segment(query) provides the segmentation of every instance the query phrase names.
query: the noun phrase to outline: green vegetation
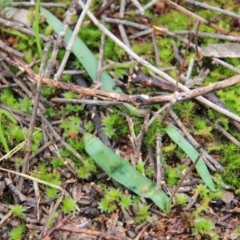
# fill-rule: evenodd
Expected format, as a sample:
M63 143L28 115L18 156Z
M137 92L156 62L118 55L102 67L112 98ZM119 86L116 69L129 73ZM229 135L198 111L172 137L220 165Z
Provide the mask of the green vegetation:
M102 198L98 203L98 209L105 214L112 213L122 208L131 211L136 224L146 221L152 222L150 207L155 205L168 214L170 210L169 196L163 191L156 191L155 169L149 167L148 148L153 149L153 160L156 160L156 140L157 134L162 134L162 164L164 172L164 183L170 190L174 189L182 178L184 173L199 156L198 151L186 140L186 136L167 123L162 121L166 113L162 113L144 133L141 149L141 156L135 161L133 168L128 159L133 156L136 150L134 135L138 135L143 126L143 117L148 113L152 114L162 106L156 105L139 109L130 105L125 104L120 107L99 107L103 132L110 141L113 147L126 157L121 158L108 148L96 137L99 132L94 126L91 113L86 106L70 103L56 103L53 108L53 101L43 114L50 122L54 122L54 128L67 144L80 154L84 160L80 161L74 154L57 142L58 154L45 159L45 155L40 155L38 163L31 167L30 172L31 176L59 186L67 179L63 172L72 176L83 184L93 180L99 185L106 181L97 179L96 175L103 171L111 178L127 188L129 193L112 186L104 186ZM211 179L211 175L233 187L236 193L240 194L240 159L239 148L222 137L206 122L206 118L220 125L234 136L239 139L240 135L231 125L229 119L211 109L205 109L195 101L189 101L175 103L172 107L182 121L189 132L200 142L202 147L215 156L225 168L224 173L214 173L210 172L201 158L191 174L202 178L203 183L193 189L197 193L200 206L190 214L192 234L196 236L200 235L209 239L218 239L213 221L208 217L205 211L213 199L220 198L221 187ZM42 11L47 19L47 23L40 23L40 1L38 0L35 9L35 19L32 25L37 37L27 37L18 31L4 27L1 30L5 37L14 36L13 47L23 53L25 62L29 63L42 58L44 44L40 39L39 34L51 35L53 31L59 33L62 25L50 16L46 10ZM96 79L97 60L101 36L102 32L95 25L84 22L74 46L71 60L76 68L85 70L84 77L92 81ZM128 55L114 42L107 37L104 47L104 56L103 65L107 65L111 59L114 65L101 75L101 89L106 91L122 93L123 89L115 88L115 82L110 75L112 70L121 81L126 84L130 68L135 65L126 61ZM28 138L28 126L21 123L10 110L0 109L0 145L1 155L8 153ZM170 31L194 28L195 21L176 10L170 10L159 17L158 13L147 10L145 16L151 19L150 25L165 27ZM176 79L178 74L176 60L172 49L173 37L164 36L155 28L157 49L161 59L160 68L172 68L167 73ZM12 109L31 115L33 108L32 98L26 95L20 94L13 88L0 89L0 103ZM198 76L200 67L206 66L211 70L203 84L207 85L233 76L235 73L225 67L211 63L208 59L204 58L194 66L191 78ZM240 89L238 85L217 91L216 94L229 109L236 114L240 115ZM133 51L155 65L153 42L145 37L130 41ZM48 101L56 97L60 96L66 99L78 99L78 94L47 86L43 86L41 90L41 98ZM53 226L60 212L67 215L75 211L77 204L75 200L69 197L65 197L48 222L48 226ZM224 17L209 10L196 9L196 13L207 19L213 19L223 28L230 30L230 17ZM31 148L31 154L36 152L43 143L43 136L47 135L52 136L47 127L43 132L35 128ZM23 239L27 227L23 224L12 229L9 233L9 239ZM25 215L25 209L19 205L15 205L11 209L12 216L22 222ZM148 94L156 89L149 88L136 88L131 86L124 93ZM19 170L23 165L24 145L14 157L15 166ZM41 186L47 199L58 196L59 190L51 187ZM189 200L184 194L176 194L174 201L181 207L185 207ZM187 72L188 65L191 58L196 58L194 50L190 49L183 68L183 73ZM216 42L213 38L199 38L199 46L204 46ZM240 59L225 59L236 68L240 67ZM62 82L72 83L72 76L66 73L62 78ZM62 61L66 49L60 49L57 59L58 64ZM201 24L200 31L209 32L216 32L212 28ZM182 57L185 52L185 47L180 41L176 40ZM126 18L131 20L136 17L134 11L128 11ZM218 0L208 2L221 7L226 2ZM91 9L97 10L101 2L93 1ZM55 15L61 17L63 13L63 9L56 9ZM0 2L0 9L12 1ZM139 196L146 198L146 205L139 201ZM132 127L126 119L126 114L132 119ZM67 39L64 44L68 43L71 32L67 31ZM192 159L187 167L183 159ZM147 74L151 72L143 66L142 71ZM38 63L33 68L38 74L39 68ZM83 137L81 131L83 127L87 132ZM122 151L121 147L126 147L130 153ZM17 72L17 68L11 67L12 72ZM37 122L37 126L45 128L41 123ZM48 55L48 61L52 53L51 49ZM129 125L131 129L135 134L130 134ZM50 26L51 21L58 24ZM79 17L73 15L73 20ZM113 27L108 25L108 30Z
M130 207L131 206L133 202L131 198L131 195L126 195L122 193L121 193L119 189L105 189L105 193L104 196L99 204L99 209L104 212L110 212L114 211L117 207L117 205L121 206L121 207L126 209Z
M210 219L204 218L197 218L194 220L193 235L201 234L202 235L210 235L210 233L212 233L215 228L214 224L213 223ZM211 239L213 239L212 237Z
M26 230L26 226L23 224L21 225L19 225L19 226L12 229L9 233L9 240L23 240L24 234Z
M45 181L59 186L61 183L61 176L59 171L55 168L49 168L43 163L39 163L37 167L36 167L34 171L32 171L31 175L34 177ZM49 198L56 196L58 189L46 186L44 188L46 196Z
M64 214L68 214L74 211L76 207L76 205L75 201L71 198L64 198L62 202L62 210Z
M126 135L128 131L128 127L126 123L126 121L118 112L114 111L107 116L102 119L103 128L105 135L111 139L117 139Z
M24 214L25 210L22 206L18 205L14 205L16 206L13 206L9 209L11 209L11 213L16 217L22 218L25 217L25 212Z
M150 216L149 209L150 206L148 206L144 204L139 204L138 206L138 210L137 210L135 219L136 223L140 223L146 221L151 222L152 220Z

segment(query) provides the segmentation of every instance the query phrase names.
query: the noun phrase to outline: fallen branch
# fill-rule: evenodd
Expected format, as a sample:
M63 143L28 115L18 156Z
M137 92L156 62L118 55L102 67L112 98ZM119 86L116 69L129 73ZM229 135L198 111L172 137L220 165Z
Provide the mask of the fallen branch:
M42 78L42 83L52 87L60 88L64 90L71 91L80 94L97 97L104 100L112 100L124 102L139 106L146 105L154 104L180 101L184 101L190 99L215 91L240 83L240 74L239 74L232 77L222 81L211 84L208 86L202 87L184 92L176 92L172 94L168 95L153 97L150 98L148 95L128 95L124 94L114 93L82 87L72 84L62 82L46 78ZM40 80L40 76L33 72L34 71L18 58L14 57L14 59L19 65L19 67L24 69L28 74L31 80L36 83Z

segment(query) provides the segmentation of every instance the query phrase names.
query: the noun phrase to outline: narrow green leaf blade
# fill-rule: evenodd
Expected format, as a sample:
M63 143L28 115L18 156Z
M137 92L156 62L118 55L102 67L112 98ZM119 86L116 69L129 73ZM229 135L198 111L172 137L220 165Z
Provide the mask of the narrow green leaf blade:
M98 63L96 58L84 43L79 37L76 37L76 38L73 45L72 51L74 54L82 64L89 75L93 81L96 79L97 69ZM63 26L62 22L58 19L50 12L47 10L43 8L41 8L41 12L44 16L45 17L48 24L53 27L54 31L59 34L62 30ZM115 87L115 83L111 77L107 72L102 72L100 80L102 84L102 89L106 91L113 92L117 92L122 93L121 89L119 88L113 88ZM64 43L68 44L73 33L71 29L67 29L66 35L64 39Z
M193 162L196 160L199 154L195 149L180 133L180 132L173 127L169 125L165 128L165 130L171 139L182 148L184 152L188 155ZM196 165L196 169L198 173L202 179L211 190L215 190L214 184L204 161L201 157Z
M86 71L94 82L96 80L97 68L98 65L97 60L93 54L79 37L76 37L76 38L73 45L72 51L73 53L78 59L82 64ZM121 89L119 87L115 87L115 83L111 76L106 72L104 71L101 75L100 80L102 84L101 89L110 92L114 92L123 93ZM44 16L45 17L48 24L53 27L54 31L58 34L60 33L63 27L63 25L61 21L55 17L52 13L47 10L43 8L41 8L41 12ZM147 109L142 110L135 107L129 104L125 104L125 107L130 111L132 111L132 114L139 117L144 117L147 112L150 112L146 110ZM67 30L66 35L64 39L65 44L68 44L72 35L72 30L68 29Z
M166 211L168 206L169 200L166 194L162 191L157 191L156 186L153 182L144 176L134 168L126 161L117 155L110 149L101 142L98 138L91 134L87 133L84 136L85 150L102 169L112 178L140 196L151 199L158 207L164 211Z

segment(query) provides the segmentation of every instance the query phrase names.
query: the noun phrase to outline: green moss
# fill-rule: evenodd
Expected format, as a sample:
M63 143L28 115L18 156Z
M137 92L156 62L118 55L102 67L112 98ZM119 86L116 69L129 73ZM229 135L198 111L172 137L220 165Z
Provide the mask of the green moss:
M61 176L57 169L55 168L48 168L44 163L40 163L35 169L35 170L31 172L31 176L32 176L39 179L56 185L60 185L61 183ZM56 195L58 191L57 189L46 186L44 190L48 197L50 198Z
M101 200L98 207L102 212L107 212L109 213L117 209L118 205L123 206L126 208L131 205L131 197L129 197L121 193L119 189L112 189L114 188L109 189L105 188L105 192L104 196Z
M156 140L156 134L162 134L164 133L162 129L163 129L162 125L162 121L159 117L148 129L148 130L144 138L144 143L147 145L155 146Z
M104 55L106 59L110 59L116 61L121 61L121 60L125 55L125 51L119 47L116 43L109 39L107 39L105 43L104 51Z
M126 136L126 135L128 131L128 125L126 124L126 120L120 115L116 112L114 112L110 114L102 119L103 129L105 134L110 138L115 139L119 139L119 137Z
M160 26L158 25L165 27L171 31L178 30L187 29L191 29L191 28L194 23L194 21L192 21L190 17L185 14L184 14L179 11L173 10L168 13L169 14L164 14L159 17L159 15L154 15L152 20L154 24L155 25Z
M79 34L79 36L84 43L91 49L94 50L99 50L101 34L102 34L100 30L96 27L93 25L83 25Z
M63 199L62 204L62 210L64 214L68 214L74 211L76 207L76 203L75 202L72 198L68 197L67 197Z
M22 224L23 225L19 225L19 226L12 229L9 233L9 240L20 240L24 239L23 236L26 230L26 226Z

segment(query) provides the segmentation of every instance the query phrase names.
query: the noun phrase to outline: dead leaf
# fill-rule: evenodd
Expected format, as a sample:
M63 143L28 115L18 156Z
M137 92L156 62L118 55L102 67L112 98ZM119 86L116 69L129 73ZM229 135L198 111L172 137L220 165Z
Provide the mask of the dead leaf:
M208 46L200 48L200 52L203 56L208 57L227 58L240 58L240 44L238 43L225 43L223 44L209 44Z

